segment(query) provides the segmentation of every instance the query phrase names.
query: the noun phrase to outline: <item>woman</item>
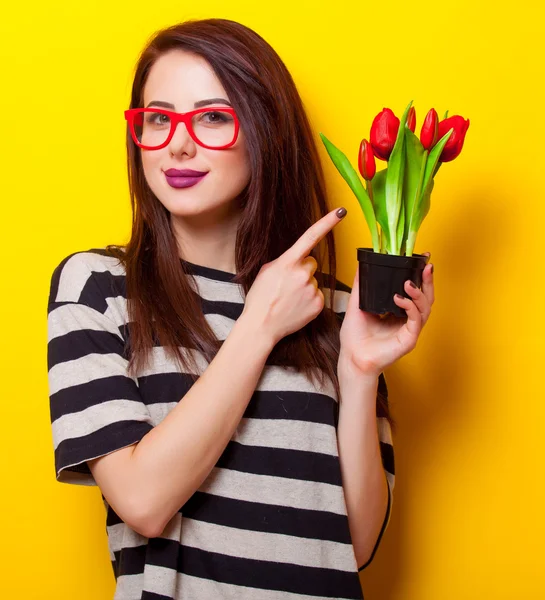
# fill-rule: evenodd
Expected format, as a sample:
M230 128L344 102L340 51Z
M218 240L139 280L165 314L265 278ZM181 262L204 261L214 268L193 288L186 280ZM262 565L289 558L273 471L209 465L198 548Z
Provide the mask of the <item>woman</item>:
M182 22L155 35L138 60L127 118L128 173L133 215L132 233L128 244L75 252L61 261L52 276L48 310L48 367L56 475L61 482L99 486L106 507L108 542L116 583L115 600L202 599L363 598L358 573L371 561L390 518L394 463L386 383L382 371L413 348L433 302L433 284L429 264L424 272L423 291L405 286L412 299L395 300L407 311L408 319L381 319L358 309L358 272L351 288L336 279L333 228L347 211L328 211L320 160L305 111L293 80L275 51L254 31L227 19ZM323 240L327 249L329 276L324 269Z

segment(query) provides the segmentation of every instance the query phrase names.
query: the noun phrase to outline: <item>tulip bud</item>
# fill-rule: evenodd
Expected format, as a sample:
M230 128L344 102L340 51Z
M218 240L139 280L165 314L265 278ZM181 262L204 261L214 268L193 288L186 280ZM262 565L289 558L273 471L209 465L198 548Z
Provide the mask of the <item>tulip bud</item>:
M416 123L416 113L415 108L416 107L412 106L409 111L407 118L407 126L414 134Z
M428 151L432 149L440 137L438 134L438 115L435 109L431 108L427 114L421 129L420 140L424 148Z
M448 162L454 160L461 152L464 142L466 133L470 123L469 119L465 119L459 115L455 115L439 122L438 127L438 137L439 139L447 133L452 128L454 129L444 147L438 162Z
M370 138L370 144L376 157L382 160L387 161L394 147L398 132L400 121L389 108L384 108L374 119L371 127Z
M376 172L376 165L373 150L368 141L364 139L361 143L358 156L358 166L361 176L367 181L371 180L374 176Z

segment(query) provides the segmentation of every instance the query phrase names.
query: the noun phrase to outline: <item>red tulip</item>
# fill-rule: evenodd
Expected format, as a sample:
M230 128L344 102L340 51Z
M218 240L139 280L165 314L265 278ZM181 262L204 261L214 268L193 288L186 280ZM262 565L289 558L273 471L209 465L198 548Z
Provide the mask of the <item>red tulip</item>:
M438 134L438 115L435 109L431 108L427 114L422 127L420 135L420 140L423 146L427 150L431 150L440 137Z
M454 128L443 150L439 159L439 162L448 162L454 160L461 152L464 142L466 133L470 123L469 119L465 119L459 115L455 115L439 122L438 127L438 139L440 139L452 128Z
M414 134L416 123L416 112L414 106L412 106L409 111L407 118L407 126Z
M361 143L358 156L358 166L360 173L365 180L371 180L374 176L376 172L376 168L375 157L371 146L368 141L364 139Z
M389 108L384 108L374 119L372 123L370 135L370 143L373 149L374 155L379 159L387 161L395 144L399 127L400 121Z

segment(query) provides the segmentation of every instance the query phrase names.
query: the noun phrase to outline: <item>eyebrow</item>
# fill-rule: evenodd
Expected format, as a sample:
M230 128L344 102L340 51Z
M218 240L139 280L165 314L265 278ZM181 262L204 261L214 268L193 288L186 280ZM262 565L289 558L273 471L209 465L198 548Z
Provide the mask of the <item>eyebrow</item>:
M214 104L226 104L232 106L230 102L223 98L212 98L198 101L194 103L194 108L197 108ZM147 109L148 108L153 105L171 109L175 111L175 105L171 103L162 101L152 101L147 105Z

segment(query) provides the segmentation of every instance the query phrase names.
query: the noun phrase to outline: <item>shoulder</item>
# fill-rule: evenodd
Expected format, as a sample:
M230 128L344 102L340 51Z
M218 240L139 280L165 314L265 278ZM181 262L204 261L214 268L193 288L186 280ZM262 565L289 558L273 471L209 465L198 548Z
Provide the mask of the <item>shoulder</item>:
M49 304L72 302L83 302L90 305L96 304L100 297L110 294L117 281L125 276L125 269L121 261L117 258L106 248L97 247L86 250L76 251L66 256L54 267L51 277L49 300Z

